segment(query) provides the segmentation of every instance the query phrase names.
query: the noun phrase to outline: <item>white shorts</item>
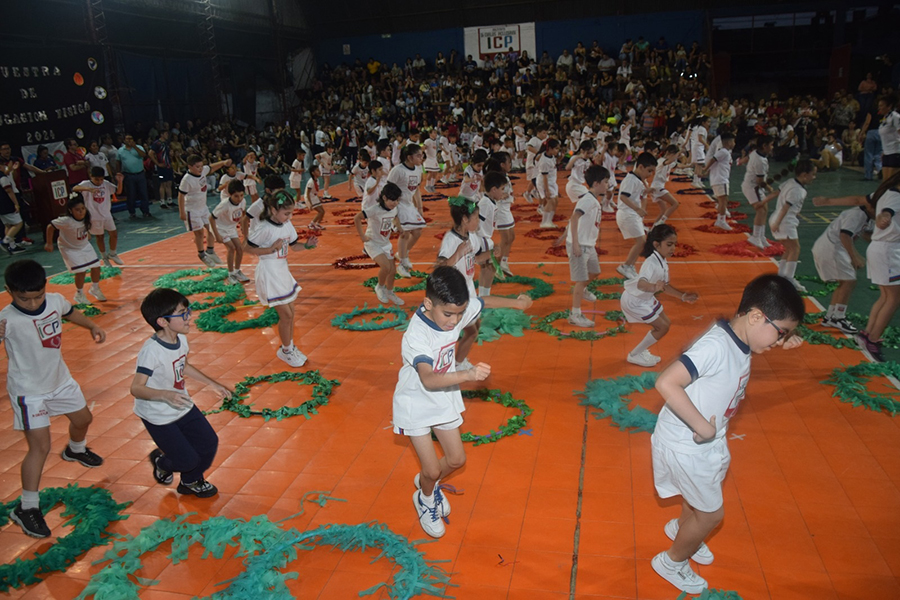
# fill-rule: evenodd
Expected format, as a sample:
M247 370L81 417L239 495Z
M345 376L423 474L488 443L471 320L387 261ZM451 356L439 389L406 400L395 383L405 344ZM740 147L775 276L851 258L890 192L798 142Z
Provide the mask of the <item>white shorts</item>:
M721 438L708 443L708 448L699 453L686 453L674 451L660 443L654 434L651 438L651 450L654 481L657 492L661 498L668 498L680 495L692 507L703 512L715 512L724 505L722 485L730 463L730 453L725 439Z
M566 242L566 249L569 257L570 277L570 281L577 282L582 282L587 281L601 272L596 249L594 246L581 245L581 257L576 257L572 254L573 244Z
M333 175L334 175L334 170L331 168L326 169L322 167L320 167L320 175L323 177L329 177Z
M69 414L86 407L85 398L79 385L72 377L56 389L49 393L41 395L10 397L13 411L15 430L24 431L49 427L51 416Z
M423 165L425 172L440 172L441 169L436 158L432 160L426 160Z
M522 140L516 139L515 144L515 148L516 152L522 152L526 151L527 144L527 140L523 139Z
M302 187L302 175L297 175L292 173L289 177L289 184L291 188L297 190Z
M625 240L643 237L645 236L644 226L642 218L632 210L620 208L616 213L616 220L619 229Z
M856 269L853 268L849 254L844 247L839 244L833 244L823 235L814 244L812 252L818 275L824 281L855 281L857 277Z
M203 207L202 210L186 210L186 219L184 222L187 231L195 231L210 227L209 222L210 214L207 207Z
M662 201L662 198L670 194L666 188L651 188L650 193L651 191L651 198L655 201Z
M232 240L239 243L240 241L236 226L227 227L217 224L217 229L220 235L225 242Z
M114 220L111 215L103 215L105 216L96 215L92 213L91 218L91 227L89 233L94 236L98 236L103 235L104 232L109 231L116 231L116 225Z
M705 164L706 157L705 154L705 150L703 146L699 144L691 146L691 157L692 163L697 164Z
M403 231L422 229L427 225L424 218L412 203L402 203L398 205L398 215L400 222L400 226Z
M867 260L867 271L868 277L873 284L881 286L889 286L900 285L900 243L873 242L868 245L866 256Z
M629 293L626 292L621 295L620 302L621 308L626 318L627 322L634 323L643 323L648 324L654 322L663 312L663 305L655 298L650 302L640 300Z
M511 204L505 202L497 204L494 217L495 228L498 230L506 230L514 228L515 224L514 218L511 212Z
M23 222L21 215L17 212L11 212L13 213L4 214L0 215L0 221L5 225L15 225Z
M589 191L585 185L574 181L567 181L565 189L566 195L570 200L574 204L584 195Z
M243 181L244 188L246 193L252 196L258 196L257 186L257 182L254 180L245 178Z
M798 224L792 222L788 223L782 222L778 231L772 230L772 237L777 240L794 240L798 239ZM772 228L772 224L777 216L775 213L771 213L769 220L769 227Z
M100 267L100 259L92 245L88 245L83 249L79 250L59 249L67 269L71 273L79 273L89 271L90 269Z
M461 416L450 422L422 428L410 429L402 428L395 426L393 429L395 434L404 435L410 437L416 437L430 434L433 429L444 430L450 430L459 428L463 424L463 419Z
M390 242L383 244L376 243L376 242L369 241L364 244L365 253L373 259L377 256L384 255L389 259L393 259L392 246Z
M728 196L729 192L729 184L716 184L712 185L713 195L717 198L723 196Z
M530 181L534 180L536 177L538 172L536 166L532 165L533 166L526 166L526 179Z
M753 205L765 199L765 192L763 188L758 188L752 184L748 184L744 183L741 188L742 192L749 203Z

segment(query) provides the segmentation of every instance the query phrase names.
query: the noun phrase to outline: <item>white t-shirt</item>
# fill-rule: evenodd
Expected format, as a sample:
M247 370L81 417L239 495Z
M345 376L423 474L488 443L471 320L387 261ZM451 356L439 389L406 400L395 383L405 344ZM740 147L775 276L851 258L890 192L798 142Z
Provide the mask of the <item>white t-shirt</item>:
M480 235L486 238L491 238L493 234L496 223L495 222L497 203L487 195L483 195L478 203L480 224L479 229Z
M369 170L368 166L364 167L357 163L351 170L351 174L353 178L353 184L360 189L364 188L364 186L369 175Z
M376 179L370 176L366 181L364 189L364 194L361 206L362 210L376 204L379 196L384 186L385 182L380 179Z
M95 186L90 180L85 180L78 184L79 187L88 187L92 189L81 192L86 206L91 213L92 217L111 217L111 209L112 195L117 191L117 186L107 181L103 181L99 186Z
M289 176L289 184L291 188L295 189L299 189L302 184L303 173L297 173L293 170L304 170L304 166L302 161L296 159L292 162L291 169L292 169Z
M317 178L310 177L306 184L304 192L304 197L309 199L310 204L314 206L320 202L318 195L319 187Z
M400 164L392 168L388 176L388 181L397 185L401 191L401 195L400 202L413 205L413 198L421 182L421 174L420 170L414 167L409 167L404 164Z
M258 225L248 233L248 245L261 248L270 248L280 240L284 242L277 252L259 255L258 259L262 262L267 261L286 260L289 252L289 246L296 244L298 239L298 234L290 222L283 224L276 223L267 218L259 221Z
M367 222L367 227L366 234L369 240L377 245L381 245L390 244L390 237L392 229L392 223L398 212L397 206L390 210L386 210L376 201L374 204L363 209L363 215Z
M640 302L652 302L655 297L655 293L641 290L638 286L639 280L644 280L652 284L662 281L668 283L669 279L669 270L667 262L656 250L651 255L644 260L640 269L638 278L630 279L624 283L624 289L631 296Z
M730 178L731 169L733 160L731 151L725 148L720 147L713 156L715 160L710 167L710 181L711 185L728 185Z
M52 225L59 231L58 244L60 250L83 251L91 248L89 231L86 229L84 221L79 221L68 215L64 215L56 218L51 221Z
M878 129L880 135L884 155L896 154L900 153L900 114L895 110L884 116L880 122Z
M542 154L536 165L540 175L546 178L546 191L550 197L558 196L557 167L556 158Z
M449 331L444 331L425 315L422 306L412 316L401 343L402 364L393 398L393 425L400 428L417 429L455 421L465 409L460 390L458 385L435 390L425 388L417 371L417 365L423 363L430 365L435 373L455 372L455 346L463 329L476 321L483 307L483 300L470 295L470 300L457 326ZM450 237L449 232L444 238Z
M464 174L464 180L460 187L459 194L460 195L473 200L478 197L482 180L484 175L482 171L477 171L470 165L466 167Z
M137 372L148 376L147 387L165 391L176 391L187 395L184 376L184 372L187 361L188 348L187 337L178 333L176 343L167 343L154 336L145 341L137 357ZM175 422L190 411L191 407L176 408L165 402L142 399L135 397L134 413L151 424L164 425Z
M862 207L854 207L843 211L829 225L823 234L830 243L837 245L841 244L840 238L842 233L849 234L854 241L859 235L865 231L871 232L875 222L871 219Z
M698 147L703 150L702 146L704 141L706 141L708 133L706 128L702 126L697 126L692 130L690 138L692 147L692 149Z
M721 136L717 135L710 143L709 147L706 153L706 161L705 163L708 167L712 158L718 150L722 148L722 141Z
M437 165L437 158L438 150L436 141L430 138L428 138L424 141L423 145L425 157L425 162L429 165Z
M207 181L207 177L211 171L209 165L204 165L200 176L195 176L189 172L184 175L179 187L179 191L185 194L184 205L185 211L194 212L203 212L203 210L208 210L206 203L206 198L208 186Z
M735 413L744 395L749 378L751 358L749 346L739 339L726 321L719 321L688 349L679 359L691 375L692 382L684 389L690 400L707 421L714 415L717 431L715 438L720 439L726 437L728 421ZM690 454L703 453L708 445L693 442L693 432L666 404L661 411L653 435L656 441L673 450Z
M642 208L643 198L646 191L644 182L637 176L633 172L629 172L621 183L620 187L618 203L618 210L622 210L627 211L632 214L636 215L638 214L621 199L625 196L633 204Z
M6 320L6 335L3 341L8 357L8 373L6 379L7 390L10 398L47 394L58 388L72 378L62 358L61 349L62 318L71 314L73 307L61 294L47 292L43 305L33 312L22 309L11 303L0 311L0 320Z
M582 246L595 246L599 237L600 229L600 223L602 218L601 205L597 199L592 193L588 192L580 197L575 205L574 212L582 214L578 222L578 239L577 243ZM571 225L568 226L566 241L569 245L574 243Z
M106 154L99 152L96 155L89 152L84 156L89 163L91 168L96 167L104 168L104 176L109 176L109 170L108 166L109 160Z
M471 299L476 296L476 291L474 286L475 266L475 256L482 251L482 247L483 243L481 237L475 232L471 232L465 237L450 229L444 236L437 256L442 259L449 260L461 245L467 240L470 242L470 250L454 264L452 266L465 276Z
M788 210L781 222L782 225L795 226L799 226L799 216L805 199L807 195L807 190L801 183L794 178L782 184L776 202L776 206L772 214L773 219L779 214L785 205L788 205Z
M232 203L229 197L219 203L212 211L212 215L216 220L217 229L221 235L237 238L237 228L243 216L246 205L246 200L242 198L239 204Z
M764 184L769 170L768 158L762 156L755 150L750 153L743 181L743 185L749 185L754 186L758 185L759 178L761 177Z
M586 169L590 167L592 163L588 160L580 157L575 160L572 166L568 179L573 182L578 184L585 185L585 181L584 174Z
M656 170L652 181L651 188L655 190L661 190L665 188L669 178L669 175L676 165L676 161L669 161L667 164L665 156L658 159Z
M224 186L220 191L220 200L223 201L229 200L228 185L232 180L242 181L245 176L243 172L237 171L234 177L231 176L226 173L221 176L219 184L220 186Z
M259 198L251 204L249 208L246 209L245 213L248 218L249 223L248 228L248 236L259 224L263 220L262 216L265 212L265 206L263 198Z
M875 228L872 237L873 242L881 242L896 243L900 242L900 216L896 213L900 213L900 192L895 188L887 191L878 199L876 210L876 216L887 210L894 212L890 225L884 229Z
M534 166L535 155L539 152L542 145L542 140L536 136L534 136L528 140L526 147L526 167Z

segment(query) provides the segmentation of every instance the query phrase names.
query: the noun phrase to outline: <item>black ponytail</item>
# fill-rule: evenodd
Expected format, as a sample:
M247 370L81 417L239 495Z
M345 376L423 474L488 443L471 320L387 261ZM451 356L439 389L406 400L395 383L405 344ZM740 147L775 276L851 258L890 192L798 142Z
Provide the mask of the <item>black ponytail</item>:
M654 227L648 234L643 248L641 252L641 256L646 258L652 255L655 250L654 243L660 243L669 237L676 234L676 229L670 225L666 224L661 224Z

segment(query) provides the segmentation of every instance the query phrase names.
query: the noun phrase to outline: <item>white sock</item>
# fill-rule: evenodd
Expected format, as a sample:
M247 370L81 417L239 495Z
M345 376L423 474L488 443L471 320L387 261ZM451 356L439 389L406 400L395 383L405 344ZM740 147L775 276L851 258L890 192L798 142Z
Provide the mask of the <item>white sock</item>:
M835 305L831 304L830 306L829 304L825 317L825 319L831 320L834 316L835 310Z
M6 244L14 244L14 239L8 236L4 236L3 241Z
M834 307L833 317L835 320L839 320L844 319L846 315L847 305L841 304L835 304Z
M754 225L753 230L753 237L754 237L762 239L765 234L765 230L764 226Z
M796 271L797 265L797 261L782 261L785 265L784 272L784 276L789 279L793 279Z
M658 224L662 224L666 223L667 219L668 218L664 215L663 215L659 217L654 225L654 226Z
M39 508L39 491L29 491L23 489L21 495L21 505L24 510Z
M653 338L652 332L648 332L644 338L631 352L631 356L637 356L650 347L658 341L654 336Z
M573 307L570 314L573 316L578 316L582 315L582 310L579 305L579 307Z
M663 552L663 561L665 562L666 566L672 569L676 569L684 565L687 561L687 560L679 562L672 560L669 556L667 552Z
M491 292L491 288L488 286L483 286L479 288L479 297L483 297L482 298L490 296Z
M782 260L778 262L778 270L777 272L779 276L781 276L786 277L785 273L786 269L786 261Z
M423 492L420 492L420 496L423 502L429 507L433 507L435 504L434 492L432 492L432 495L427 495Z
M99 283L95 282L93 282L91 286L91 290L95 290L99 291L100 288Z
M289 352L293 349L294 345L293 340L291 340L289 344L287 346L283 345L282 344L282 349L285 353Z
M500 264L505 266L508 265L508 257L502 257L500 263Z
M86 450L86 440L82 440L81 442L76 442L70 439L68 445L72 452L77 453L84 453Z

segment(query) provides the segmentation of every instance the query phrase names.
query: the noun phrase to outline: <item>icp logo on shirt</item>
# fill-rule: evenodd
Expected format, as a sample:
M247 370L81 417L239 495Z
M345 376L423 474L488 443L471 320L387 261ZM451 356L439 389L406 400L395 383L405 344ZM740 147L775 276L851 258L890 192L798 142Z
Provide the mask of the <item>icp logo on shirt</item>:
M61 320L57 312L53 311L51 314L41 319L32 320L37 330L39 338L43 347L57 349L61 348Z
M738 387L729 405L724 414L726 419L730 419L736 412L739 405L744 396L749 379L749 371L740 377Z
M454 356L456 341L441 348L438 353L437 361L433 368L433 372L441 374L447 372L454 361Z
M176 389L183 390L185 389L184 372L186 357L187 356L183 355L173 362L173 366L174 386Z

